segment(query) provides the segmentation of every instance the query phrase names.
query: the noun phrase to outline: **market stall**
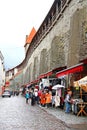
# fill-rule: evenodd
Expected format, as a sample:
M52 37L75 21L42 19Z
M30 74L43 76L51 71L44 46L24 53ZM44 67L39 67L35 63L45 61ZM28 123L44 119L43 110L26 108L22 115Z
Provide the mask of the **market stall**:
M58 85L55 85L52 87L52 91L55 90L55 94L56 95L52 96L54 105L56 106L54 107L59 107L63 109L64 105L64 98L62 94L62 89L66 87L60 84L56 84Z
M87 116L87 76L85 76L85 77L79 80L74 82L74 87L79 87L80 92L79 90L79 96L80 98L76 100L74 100L74 107L77 103L77 108L78 106L77 110L78 108L77 113L78 117L79 115L83 115Z

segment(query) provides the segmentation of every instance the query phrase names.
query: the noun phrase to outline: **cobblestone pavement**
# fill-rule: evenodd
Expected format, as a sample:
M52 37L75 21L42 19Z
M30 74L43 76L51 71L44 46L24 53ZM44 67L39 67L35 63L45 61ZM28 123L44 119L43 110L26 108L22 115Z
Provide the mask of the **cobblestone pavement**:
M69 114L66 114L63 109L62 111L60 108L47 108L41 107L41 109L42 109L48 113L53 115L58 119L62 121L67 124L67 125L73 129L79 130L77 129L82 130L87 130L87 116L78 116L71 114L73 113Z
M25 99L24 97L20 96L14 96L13 98L13 96L10 98L4 98L0 97L0 130L74 130L72 129L68 126L66 125L67 124L58 119L57 118L46 111L37 106L30 106L30 104L26 104Z

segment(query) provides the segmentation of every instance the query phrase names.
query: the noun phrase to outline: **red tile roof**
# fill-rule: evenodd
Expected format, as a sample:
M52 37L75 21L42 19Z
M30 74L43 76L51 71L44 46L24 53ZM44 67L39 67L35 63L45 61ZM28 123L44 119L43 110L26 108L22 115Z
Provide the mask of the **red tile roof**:
M34 36L35 36L36 32L35 28L33 27L29 35L27 36L25 45L26 47L26 44L30 44Z

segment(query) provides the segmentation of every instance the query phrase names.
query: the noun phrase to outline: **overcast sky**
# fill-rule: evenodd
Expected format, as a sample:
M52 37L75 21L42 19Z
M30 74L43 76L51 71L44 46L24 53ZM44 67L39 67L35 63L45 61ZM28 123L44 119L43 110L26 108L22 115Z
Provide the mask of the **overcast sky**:
M50 8L51 7L54 0L0 0L0 49L4 57L5 65L6 69L15 67L16 65L20 64L23 60L25 56L24 50L25 38L27 34L28 36L33 26L37 30L40 26L48 12Z

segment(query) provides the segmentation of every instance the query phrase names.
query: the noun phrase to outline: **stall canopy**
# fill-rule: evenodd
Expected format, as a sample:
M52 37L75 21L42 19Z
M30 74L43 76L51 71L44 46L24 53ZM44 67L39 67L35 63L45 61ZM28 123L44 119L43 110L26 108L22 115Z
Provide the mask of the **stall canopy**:
M43 74L42 74L37 78L39 79L46 78L44 77L50 76L56 72L57 72L66 68L66 66L62 66L64 67L59 67L52 70Z
M39 77L39 79L41 79L48 76L52 75L52 71L50 71L44 74L41 74Z
M85 77L79 80L74 82L74 86L77 87L78 86L82 88L83 90L87 92L87 76L85 76Z
M26 84L26 87L31 86L31 85L36 83L40 80L36 79L38 80L35 80Z
M78 72L83 71L83 63L81 63L77 65L71 67L58 72L57 74L56 72L56 76L59 77L69 74Z
M87 76L85 76L85 77L81 79L78 81L79 85L87 85Z
M85 64L87 64L87 59L82 60L79 62L83 63L82 62Z

